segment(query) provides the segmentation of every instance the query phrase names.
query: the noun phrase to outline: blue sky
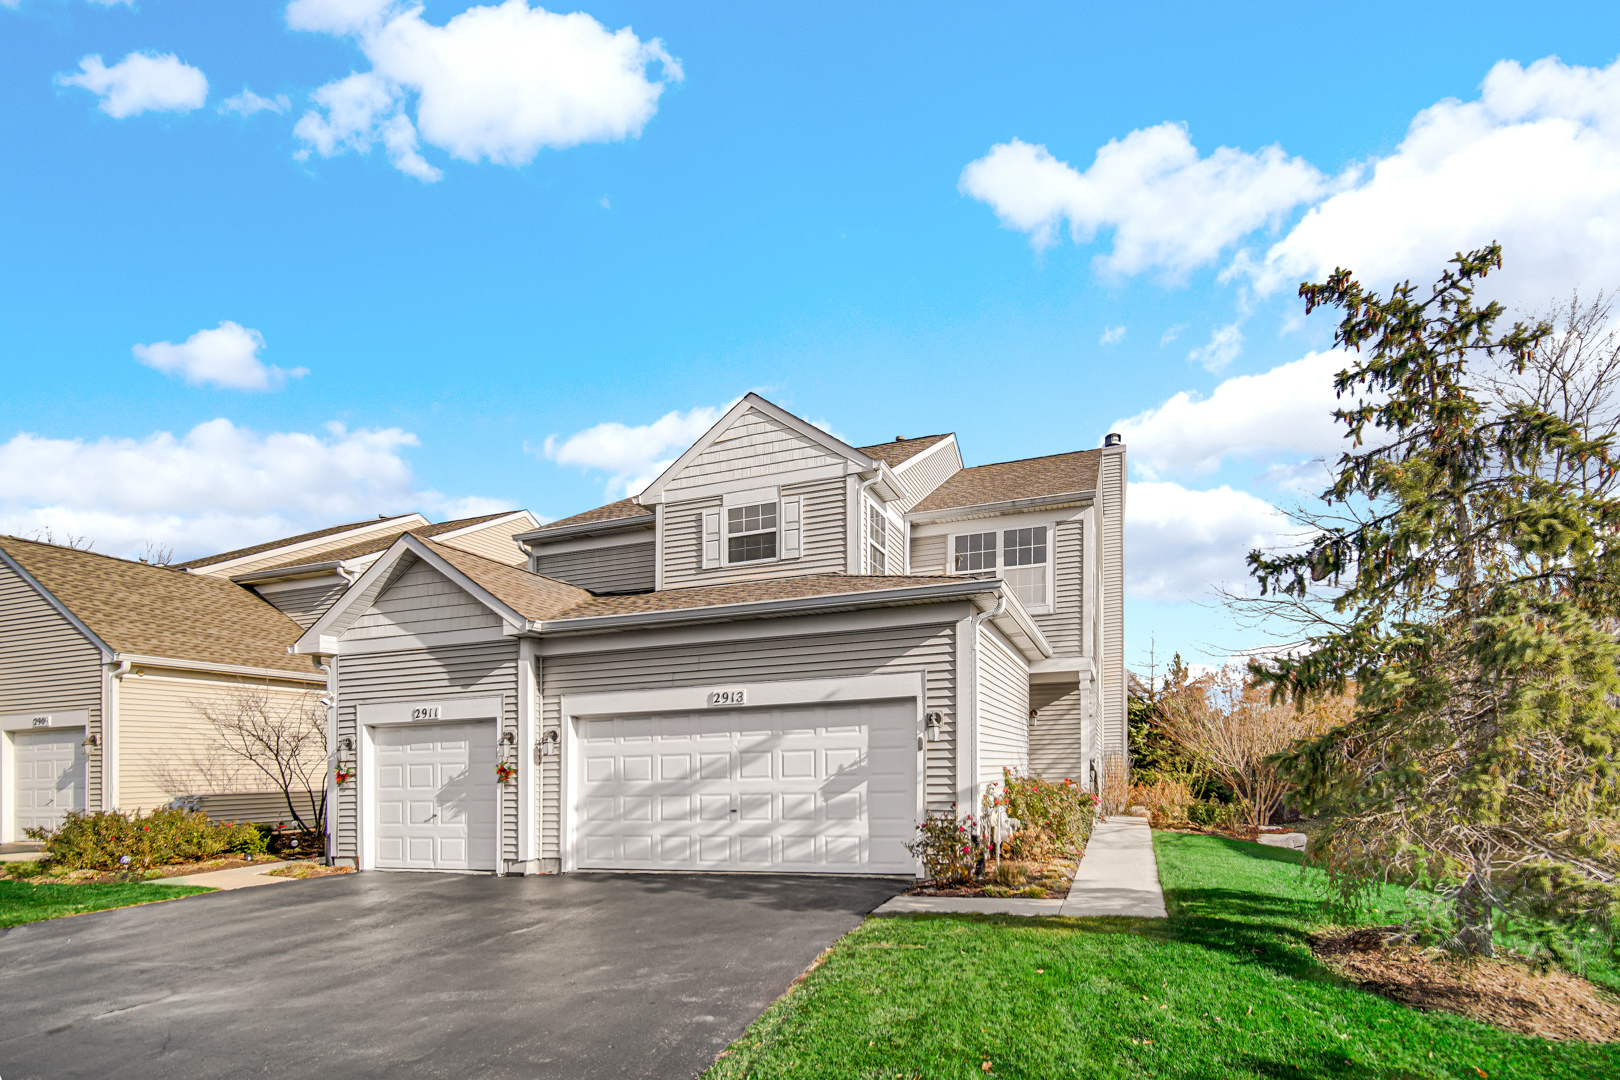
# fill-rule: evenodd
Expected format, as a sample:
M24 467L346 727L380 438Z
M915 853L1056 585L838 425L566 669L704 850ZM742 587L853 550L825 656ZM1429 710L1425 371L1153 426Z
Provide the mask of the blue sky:
M1095 447L1106 430L1125 430L1133 464L1129 646L1138 665L1149 642L1208 658L1262 641L1207 605L1209 582L1240 578L1242 552L1284 530L1274 512L1313 482L1310 459L1332 452L1330 321L1301 319L1293 287L1325 266L1352 265L1377 282L1430 279L1451 251L1500 238L1509 252L1498 295L1521 308L1620 283L1620 11L1604 5L1363 6L1356 11L1277 5L1058 5L994 12L981 5L593 4L566 20L524 6L381 1L0 0L0 251L0 532L89 535L107 553L136 554L149 539L193 555L373 513L420 509L437 519L507 505L558 518L621 496L733 398L752 388L858 444L954 429L971 464Z

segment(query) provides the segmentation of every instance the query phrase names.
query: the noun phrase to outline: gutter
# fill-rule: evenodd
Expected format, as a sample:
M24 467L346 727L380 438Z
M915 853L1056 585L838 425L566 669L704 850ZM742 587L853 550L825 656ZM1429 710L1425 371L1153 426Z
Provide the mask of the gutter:
M247 676L257 678L268 678L302 682L325 682L325 675L312 668L309 672L304 672L208 662L129 653L115 653L111 659L119 668L111 674L116 678L127 674L131 666L137 664L147 666Z
M915 525L948 520L954 517L967 517L995 512L1037 509L1093 502L1097 491L1092 490L1072 492L937 509L923 512L911 512L907 516Z
M608 532L625 531L636 528L652 528L656 514L645 512L632 516L558 527L545 527L514 535L513 539L522 545L541 544L555 540L587 536Z
M249 585L279 580L291 580L304 577L314 577L332 574L348 577L345 567L345 562L341 560L330 560L322 562L303 564L248 572L240 575L232 576L228 580L241 585Z

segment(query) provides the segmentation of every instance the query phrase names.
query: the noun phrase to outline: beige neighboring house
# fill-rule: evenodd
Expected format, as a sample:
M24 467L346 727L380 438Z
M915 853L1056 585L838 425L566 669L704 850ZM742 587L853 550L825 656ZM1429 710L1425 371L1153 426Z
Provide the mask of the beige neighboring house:
M919 865L904 847L926 814L972 814L1005 767L1093 786L1106 761L1126 750L1123 622L1125 447L1111 434L1100 448L967 468L951 433L856 447L750 393L637 496L518 534L528 561L516 566L407 530L308 627L295 648L324 662L330 672L334 761L354 778L330 789L330 856L361 868L536 873L591 869L819 873L913 873Z
M232 777L211 765L217 735L198 710L205 702L225 702L244 688L265 692L286 709L317 701L328 677L309 657L290 655L289 648L346 586L402 535L412 533L498 561L520 564L527 558L512 536L539 525L533 515L519 511L435 524L416 513L349 523L165 568L17 538L0 537L0 843L22 840L27 826L54 827L69 809L153 809L179 799L218 818L277 821L289 818L282 794L248 768Z

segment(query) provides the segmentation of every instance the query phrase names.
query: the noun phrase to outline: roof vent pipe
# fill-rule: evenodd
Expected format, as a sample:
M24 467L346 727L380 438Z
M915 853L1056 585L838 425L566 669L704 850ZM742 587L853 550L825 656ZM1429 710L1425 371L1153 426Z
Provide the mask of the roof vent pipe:
M1103 447L1112 447L1122 445L1122 436L1118 433L1108 433L1104 439Z

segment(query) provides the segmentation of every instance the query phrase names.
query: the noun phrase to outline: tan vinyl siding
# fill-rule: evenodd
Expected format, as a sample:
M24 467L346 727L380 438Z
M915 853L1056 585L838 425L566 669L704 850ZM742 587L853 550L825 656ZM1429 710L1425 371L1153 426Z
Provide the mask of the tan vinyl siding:
M337 600L347 586L343 582L328 583L302 588L294 588L259 593L266 601L285 614L302 628L307 629Z
M978 673L981 681L978 695L979 777L981 784L1001 780L1003 767L1026 771L1029 766L1029 733L1028 729L1029 679L1027 666L992 627L980 624Z
M956 728L955 624L948 624L762 640L752 640L545 658L542 663L542 730L556 730L560 724L562 695L576 693L897 673L920 671L926 674L926 709L943 713L941 740L926 743L926 805L930 811L948 812L955 801L954 753ZM542 791L538 800L543 858L557 860L560 822L558 795L562 756L543 757Z
M0 564L0 714L39 711L88 711L88 733L101 737L102 666L100 650L78 631L70 621L7 565ZM99 748L87 748L86 777L87 806L94 808L101 806L101 754ZM0 779L0 797L12 798L9 779Z
M250 765L220 753L217 733L199 709L206 706L228 708L241 683L162 669L135 668L121 679L119 695L119 808L149 810L166 805L174 798L209 794L232 795L262 792L275 785ZM273 688L275 708L296 708L302 700L314 700L321 689Z
M750 409L741 416L677 476L666 485L666 492L710 483L756 477L764 479L774 474L842 462L820 446L791 431L760 412Z
M908 508L916 504L937 488L961 468L953 444L939 449L925 452L909 462L899 476L908 494L905 504Z
M368 610L343 635L345 640L373 639L475 629L499 628L503 623L500 618L427 563L418 560L381 592Z
M1110 453L1103 456L1098 485L1098 497L1102 505L1100 539L1102 638L1098 650L1103 699L1102 739L1105 753L1127 753L1125 673L1123 652L1124 512L1125 483L1124 476L1125 459L1123 453Z
M1040 708L1029 734L1030 769L1036 775L1052 781L1068 778L1086 786L1090 783L1085 722L1087 690L1076 690Z
M435 541L508 565L521 567L526 564L526 556L513 537L516 533L527 531L533 527L527 518L499 521L482 528L452 536L435 537Z
M386 702L431 701L439 704L452 697L504 697L501 731L517 731L517 681L518 645L515 638L486 643L343 656L338 659L339 686L337 738L353 738L358 746L357 705ZM358 857L357 812L358 782L350 782L339 789L338 806L334 819L335 856L347 858ZM503 790L500 811L502 825L501 858L516 859L517 787L509 784ZM521 775L530 775L530 766L520 761Z
M944 535L919 537L913 536L911 543L911 575L943 574L947 572L947 559L948 537Z
M1053 608L1050 613L1032 615L1034 620L1053 647L1055 656L1079 656L1082 652L1083 521L1059 522L1055 531Z
M802 497L802 523L801 558L785 560L765 560L755 563L704 570L701 566L702 511L721 506L719 497L665 506L664 517L664 589L816 574L847 572L847 483L842 477L782 486L782 497Z
M216 821L261 823L271 825L285 824L289 826L294 822L282 791L271 791L218 795L206 795L185 801L183 805L201 812ZM294 794L294 804L307 823L318 817L320 793L309 796L302 792Z
M596 593L650 590L654 587L654 542L624 544L548 555L543 552L536 557L535 572L561 580Z

